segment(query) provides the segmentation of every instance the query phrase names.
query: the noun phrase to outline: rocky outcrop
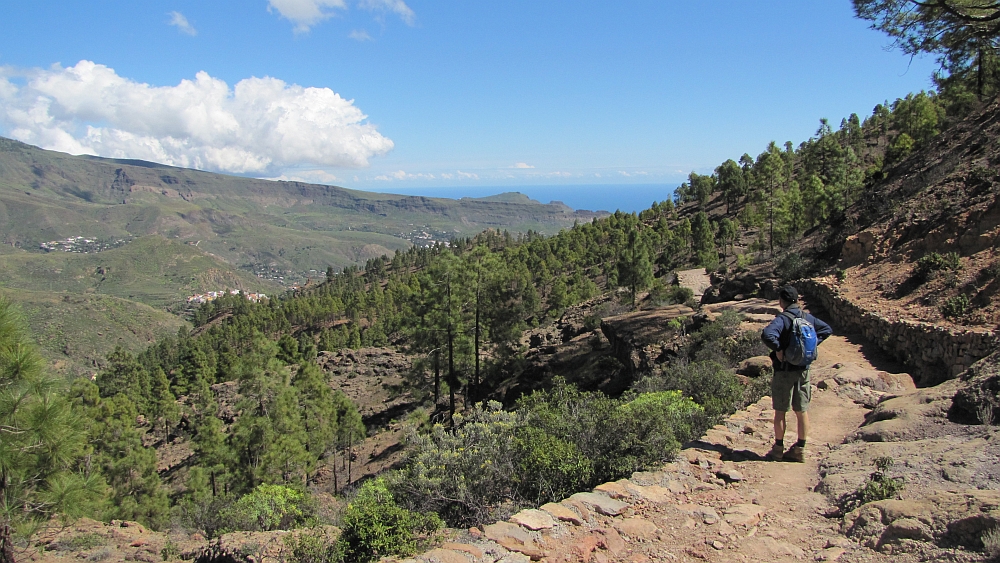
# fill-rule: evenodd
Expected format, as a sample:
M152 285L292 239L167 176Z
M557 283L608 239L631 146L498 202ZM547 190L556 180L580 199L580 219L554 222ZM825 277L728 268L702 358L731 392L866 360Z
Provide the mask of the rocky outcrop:
M970 367L960 378L962 382L961 387L954 396L950 412L953 418L961 421L973 423L991 424L995 423L1000 412L1000 352L995 352Z
M696 311L684 305L673 305L661 308L624 314L604 319L601 324L601 330L608 340L612 348L612 353L624 366L626 372L630 375L651 369L655 360L662 352L661 344L671 339L678 334L677 328L669 326L670 322L676 319L693 315Z
M392 419L408 412L415 400L409 392L395 394L392 389L401 388L405 377L409 374L412 368L411 358L391 348L363 348L357 350L345 349L335 352L321 352L316 360L317 364L328 374L330 386L343 392L355 403L367 426L384 426Z
M711 279L712 287L705 290L701 300L701 304L707 304L731 301L738 301L758 296L760 289L760 280L752 273L746 272L730 276L723 276L713 272Z
M842 295L835 283L827 279L798 280L795 284L808 302L818 302L829 314L831 323L839 330L857 330L895 359L902 362L912 369L918 385L924 386L933 385L958 376L974 363L992 352L1000 342L993 330L954 329L916 321L888 318L878 313L865 310Z
M983 547L981 539L984 533L1000 525L1000 491L969 489L959 492L941 491L921 500L884 500L868 503L848 514L843 521L842 532L867 547L884 552L915 551L917 546L906 546L907 542L933 542L943 546L958 547L977 550Z

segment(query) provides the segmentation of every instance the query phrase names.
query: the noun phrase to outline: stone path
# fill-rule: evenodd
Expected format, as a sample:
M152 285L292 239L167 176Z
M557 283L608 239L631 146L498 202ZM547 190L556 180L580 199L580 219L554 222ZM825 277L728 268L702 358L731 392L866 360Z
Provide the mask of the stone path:
M678 286L690 288L693 292L696 300L700 300L704 293L711 285L711 281L709 276L704 268L693 269L677 272L677 276Z
M878 396L869 383L878 378L901 393L913 385L908 376L876 370L862 353L861 345L836 335L824 343L813 371L813 383L818 383L811 409L813 429L808 448L809 458L804 464L765 461L762 457L774 439L769 397L735 414L682 452L678 459L658 471L635 473L630 479L602 484L592 492L578 493L562 501L519 513L507 521L463 532L453 541L406 562L477 563L525 563L531 560L557 562L750 561L889 561L886 557L850 541L839 533L840 519L826 516L833 511L827 498L813 490L819 481L818 463L833 444L839 444L862 423L866 409L858 403L872 403ZM794 437L794 429L785 439L790 443Z

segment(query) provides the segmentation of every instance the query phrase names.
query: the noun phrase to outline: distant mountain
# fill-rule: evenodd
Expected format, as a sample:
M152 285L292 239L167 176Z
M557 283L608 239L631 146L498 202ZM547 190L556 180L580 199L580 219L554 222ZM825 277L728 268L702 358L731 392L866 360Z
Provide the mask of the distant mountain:
M42 243L77 236L106 240L155 235L195 245L247 271L281 273L285 279L301 280L313 271L322 272L329 266L340 268L417 244L474 234L488 228L549 233L605 214L575 210L559 203L542 204L518 193L485 198L446 199L363 192L333 186L253 179L198 171L133 160L121 160L63 154L0 138L0 241L10 246L37 250Z

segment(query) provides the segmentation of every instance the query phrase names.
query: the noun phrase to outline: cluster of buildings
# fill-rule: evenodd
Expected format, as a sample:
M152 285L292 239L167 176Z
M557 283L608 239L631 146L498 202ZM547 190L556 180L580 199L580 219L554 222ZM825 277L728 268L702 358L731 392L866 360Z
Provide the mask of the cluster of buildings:
M115 248L129 242L123 239L115 240L101 241L80 236L60 240L46 242L40 243L40 249L47 252L58 251L82 253L98 252Z
M447 247L451 238L455 234L441 231L435 231L429 227L424 226L423 228L417 228L409 233L401 233L399 237L408 240L417 247L427 248L432 247L436 244L443 244Z
M241 293L241 290L235 290L210 291L204 294L191 295L187 300L187 304L202 304L227 295L236 295ZM267 295L263 293L242 293L249 300L255 302L259 302L267 298Z

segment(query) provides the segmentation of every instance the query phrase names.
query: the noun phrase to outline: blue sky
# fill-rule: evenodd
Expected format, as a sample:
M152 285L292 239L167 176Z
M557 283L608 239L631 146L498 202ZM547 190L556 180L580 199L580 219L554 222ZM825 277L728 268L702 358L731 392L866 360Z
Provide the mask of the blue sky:
M800 142L814 133L822 116L836 123L852 112L868 116L875 104L929 87L934 62L928 58L912 60L886 48L887 38L853 17L850 1L656 1L322 0L104 1L4 0L0 32L0 134L58 150L137 158L253 176L317 181L361 189L411 193L420 187L677 183L691 171L707 172L727 158L760 153L770 140Z

